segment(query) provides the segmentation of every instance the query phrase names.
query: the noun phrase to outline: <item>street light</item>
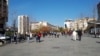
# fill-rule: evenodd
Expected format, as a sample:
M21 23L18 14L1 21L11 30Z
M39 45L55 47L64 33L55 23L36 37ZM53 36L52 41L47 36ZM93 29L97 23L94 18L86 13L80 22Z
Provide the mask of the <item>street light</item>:
M95 34L95 39L96 37L96 22L95 20L94 26Z

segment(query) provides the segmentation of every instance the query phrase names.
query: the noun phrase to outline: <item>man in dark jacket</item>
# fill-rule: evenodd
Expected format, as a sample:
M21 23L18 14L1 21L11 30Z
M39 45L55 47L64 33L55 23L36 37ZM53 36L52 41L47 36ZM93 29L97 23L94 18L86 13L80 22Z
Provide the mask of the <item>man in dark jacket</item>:
M78 35L79 41L81 41L82 31L83 30L79 30L77 31Z

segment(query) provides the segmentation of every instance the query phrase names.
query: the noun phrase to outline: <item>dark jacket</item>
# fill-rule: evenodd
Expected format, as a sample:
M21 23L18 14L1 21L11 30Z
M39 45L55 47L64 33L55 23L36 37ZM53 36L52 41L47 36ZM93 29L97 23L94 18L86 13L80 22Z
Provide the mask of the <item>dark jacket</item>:
M82 30L78 30L77 32L79 36L82 36Z

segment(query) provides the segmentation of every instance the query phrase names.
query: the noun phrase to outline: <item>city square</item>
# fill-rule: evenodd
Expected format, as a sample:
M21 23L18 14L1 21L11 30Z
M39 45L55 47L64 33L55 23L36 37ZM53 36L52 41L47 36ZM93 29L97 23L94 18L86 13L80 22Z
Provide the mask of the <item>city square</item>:
M4 46L0 47L0 56L100 56L100 38L93 38L93 36L85 34L82 36L82 41L78 41L78 40L75 41L71 40L72 36L61 36L58 38L57 38L50 36L46 36L44 39L42 36L41 41L42 42L38 43L36 42L35 39L30 40L30 42L24 41L26 42L16 44L12 43L13 44L8 44Z
M100 56L100 0L77 0L79 1L73 0L29 0L31 1L25 0L0 0L0 56Z

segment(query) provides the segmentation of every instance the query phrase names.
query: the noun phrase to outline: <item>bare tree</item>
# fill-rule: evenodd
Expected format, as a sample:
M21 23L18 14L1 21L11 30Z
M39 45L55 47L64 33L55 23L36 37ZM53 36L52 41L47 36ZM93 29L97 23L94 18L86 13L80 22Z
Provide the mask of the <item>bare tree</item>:
M13 12L12 15L12 25L14 33L16 32L16 12Z

